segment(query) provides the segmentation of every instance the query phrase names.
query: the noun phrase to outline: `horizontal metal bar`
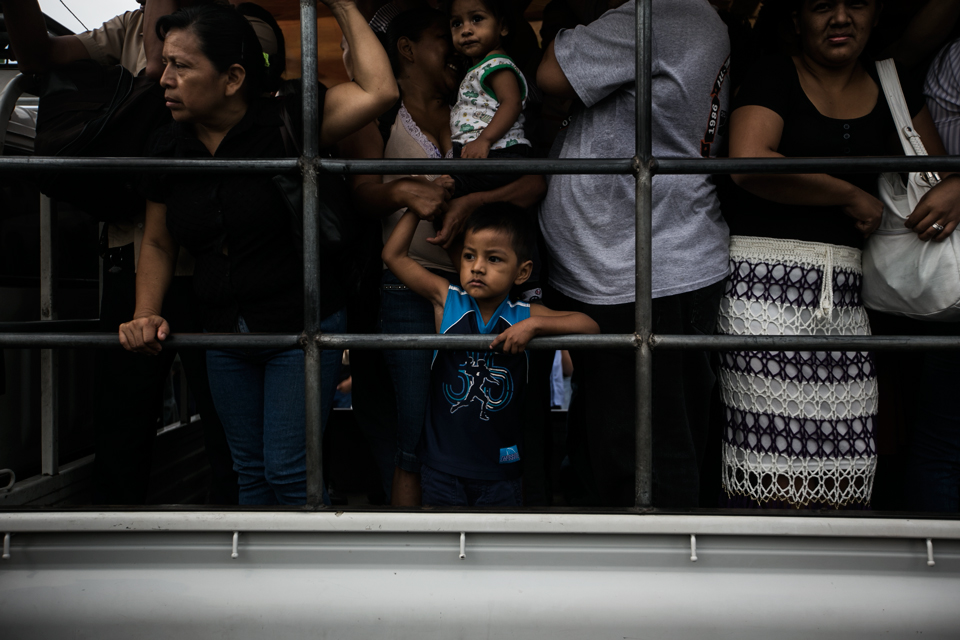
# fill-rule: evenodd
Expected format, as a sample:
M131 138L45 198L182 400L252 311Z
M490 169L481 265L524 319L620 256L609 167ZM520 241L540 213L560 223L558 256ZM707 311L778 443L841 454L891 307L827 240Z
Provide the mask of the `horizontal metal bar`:
M432 334L418 335L358 334L323 334L316 339L322 349L430 349L487 350L494 336L490 335L463 335L453 336ZM179 348L205 348L256 349L293 348L301 346L301 335L265 334L181 334L172 334L163 344ZM120 346L118 335L111 333L0 333L0 348L108 348ZM609 335L580 335L534 338L528 348L549 350L582 348L597 349L636 349L638 339L633 335Z
M522 174L635 174L635 162L632 158L620 159L497 159L490 158L481 160L467 159L441 160L415 160L395 159L373 160L318 159L319 169L333 173L356 174L413 175L461 174L476 174L480 173L495 174L515 173Z
M814 350L830 351L845 350L868 351L934 350L947 349L960 349L960 337L918 336L700 336L678 335L656 335L651 337L651 346L656 349L705 350L809 351Z
M651 348L677 350L858 350L881 351L960 349L960 337L947 336L702 336L652 335ZM316 339L322 349L430 349L487 350L494 336L472 335L401 334L322 334ZM270 349L301 347L302 337L291 334L182 334L171 335L164 344L172 347L187 348ZM0 333L0 348L107 348L120 346L117 334L64 332L58 333ZM638 347L638 338L632 334L552 336L536 338L530 342L529 348L543 350L574 349L634 349Z
M301 335L283 334L192 334L182 333L171 335L163 344L178 348L266 349L285 349L301 347ZM119 337L114 333L0 333L0 347L9 348L120 348Z
M629 159L496 159L474 160L412 160L394 159L370 160L315 159L319 170L338 174L432 174L457 173L466 174L489 173L598 174L633 174L635 161ZM83 171L121 170L131 172L142 172L160 170L167 172L256 173L277 173L299 171L298 158L267 159L199 160L146 158L73 158L33 156L29 157L0 157L0 173L7 171L47 172L68 170Z
M661 158L654 161L654 174L807 173L862 173L924 171L960 171L960 156L898 157L688 159L684 158ZM384 174L389 175L458 173L465 174L487 173L562 174L635 174L636 166L634 159L533 159L441 160L414 160L394 159L370 160L316 159L320 169L327 172L345 174ZM28 157L0 157L0 173L7 171L53 172L67 170L84 171L121 170L131 172L162 170L168 172L254 173L279 173L299 171L298 158L231 160L196 160L140 158L96 158Z
M277 509L254 511L79 511L59 512L47 510L25 511L0 511L0 530L18 533L205 531L362 533L368 535L391 533L460 533L642 535L688 535L866 538L911 538L960 539L960 520L851 517L842 513L812 517L802 512L793 515L680 515L634 512L618 514L588 513L491 513L383 512L377 513L292 510Z
M402 334L323 334L316 339L323 349L443 349L483 351L488 349L495 335L448 335L428 334L424 335ZM529 343L528 348L543 350L581 349L631 349L637 347L637 337L632 334L618 335L608 334L606 335L577 335L555 336L535 338Z
M656 161L654 172L659 175L676 174L712 174L751 173L758 174L821 173L864 173L942 171L960 171L960 156L936 156L916 157L894 156L890 157L787 158L733 158L699 159L661 158Z
M229 160L202 160L104 157L100 158L75 158L35 156L29 157L10 156L0 158L0 173L13 171L48 172L57 172L67 170L82 172L114 171L119 170L126 172L144 172L158 170L166 172L252 173L268 173L272 174L299 171L298 158Z
M634 159L500 159L470 160L411 160L397 159L363 160L327 159L317 158L316 162L319 170L340 174L428 174L459 173L465 174L488 173L606 174L630 174L634 172ZM160 170L167 172L236 172L267 173L299 171L298 158L233 160L201 160L142 158L74 158L34 156L30 157L0 157L0 171L25 171L44 172L70 170L82 171L121 170L133 172Z

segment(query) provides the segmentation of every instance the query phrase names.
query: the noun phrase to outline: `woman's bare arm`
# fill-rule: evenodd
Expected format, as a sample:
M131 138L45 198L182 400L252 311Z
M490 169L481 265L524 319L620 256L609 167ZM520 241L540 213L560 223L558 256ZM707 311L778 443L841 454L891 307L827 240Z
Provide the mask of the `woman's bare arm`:
M389 215L404 207L414 212L422 219L430 219L444 213L443 227L433 242L448 248L459 233L471 213L484 204L492 202L508 202L522 208L528 208L537 204L546 192L546 182L542 176L528 175L495 190L474 193L449 201L452 189L452 179L448 176L442 176L431 183L417 178L402 178L384 184L380 175L354 176L351 182L354 193L354 202L363 213L377 218ZM347 137L340 143L339 148L345 157L361 159L383 159L383 141L375 124L369 124L357 133Z
M330 9L337 21L352 54L354 80L333 87L326 94L320 134L321 144L332 145L370 123L389 108L399 98L399 92L387 54L352 0L322 0Z
M566 76L557 59L554 48L555 41L551 41L544 52L543 58L538 68L537 75L537 83L543 92L549 95L564 99L573 99L578 97L575 90Z
M120 342L126 349L149 355L156 355L162 350L161 343L171 332L167 322L161 315L163 300L171 282L179 250L179 246L166 228L166 205L147 201L146 219L136 278L136 304L133 320L121 325L119 331Z
M857 228L865 235L870 235L879 225L884 206L878 199L846 181L824 174L797 174L781 175L759 174L736 174L731 176L736 184L757 196L777 203L817 206L839 206L856 221ZM783 120L777 113L765 107L751 105L737 108L730 117L730 157L741 158L780 158L785 157L777 151L783 131Z
M450 201L450 206L443 220L443 226L434 238L427 239L428 242L449 248L460 233L470 215L483 205L495 202L506 202L527 209L540 202L546 192L546 182L541 175L527 175L494 190L472 193Z
M407 177L384 183L381 175L353 175L350 180L355 203L361 212L375 218L385 217L403 208L413 211L421 220L430 220L446 212L453 187L451 179L439 179L432 182L422 179ZM359 131L342 140L338 147L344 157L354 159L383 159L383 141L376 123L371 123Z

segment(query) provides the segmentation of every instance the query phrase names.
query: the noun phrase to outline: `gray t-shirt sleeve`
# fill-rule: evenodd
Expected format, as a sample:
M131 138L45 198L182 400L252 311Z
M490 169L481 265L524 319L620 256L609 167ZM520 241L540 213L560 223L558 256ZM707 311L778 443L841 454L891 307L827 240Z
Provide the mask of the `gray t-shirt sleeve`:
M581 25L571 30L563 30L558 33L555 43L555 52L558 63L580 99L589 108L624 85L635 81L636 40L635 25L635 2L628 2L624 5L608 12L589 25Z

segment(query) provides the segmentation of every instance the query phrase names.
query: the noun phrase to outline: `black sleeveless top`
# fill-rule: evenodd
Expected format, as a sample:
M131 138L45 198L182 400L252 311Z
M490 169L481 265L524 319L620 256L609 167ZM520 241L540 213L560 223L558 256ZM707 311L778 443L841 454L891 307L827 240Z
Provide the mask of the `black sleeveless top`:
M746 76L734 101L734 109L750 105L767 107L782 117L784 125L778 152L787 157L903 156L896 129L873 62L865 59L862 63L880 89L875 108L865 117L847 120L828 118L819 112L803 91L795 65L790 57L776 56L758 61ZM820 242L861 248L864 240L851 219L840 208L781 204L763 199L735 186L725 200L723 210L732 234ZM878 173L834 175L876 196ZM923 97L901 72L905 95L912 117L924 107Z

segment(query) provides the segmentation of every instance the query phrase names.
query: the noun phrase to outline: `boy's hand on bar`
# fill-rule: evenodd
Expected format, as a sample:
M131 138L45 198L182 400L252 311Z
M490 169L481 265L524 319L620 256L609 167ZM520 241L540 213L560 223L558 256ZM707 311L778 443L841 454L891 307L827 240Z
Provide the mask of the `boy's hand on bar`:
M499 334L491 344L489 349L496 349L499 345L504 353L516 354L524 351L530 340L538 334L538 327L537 318L532 317L516 324Z

